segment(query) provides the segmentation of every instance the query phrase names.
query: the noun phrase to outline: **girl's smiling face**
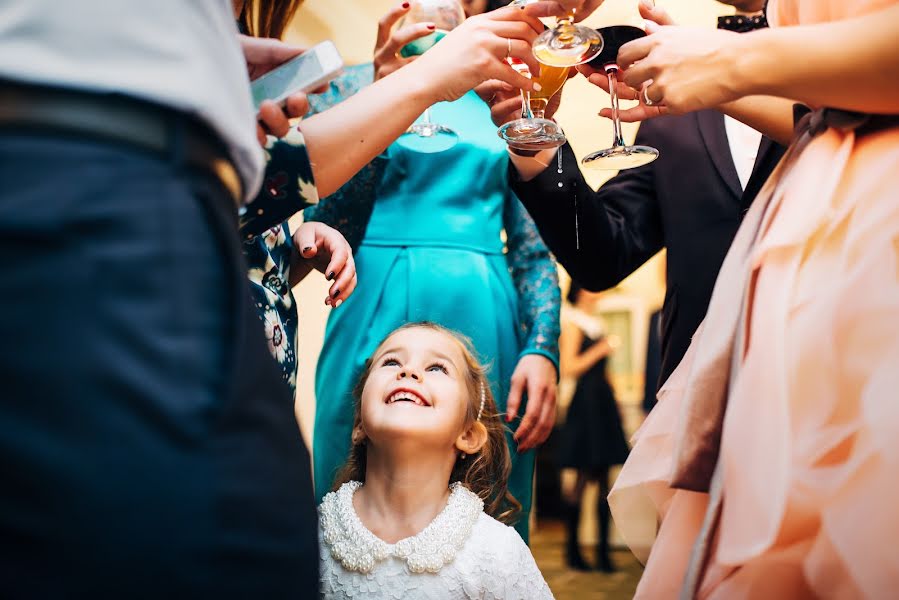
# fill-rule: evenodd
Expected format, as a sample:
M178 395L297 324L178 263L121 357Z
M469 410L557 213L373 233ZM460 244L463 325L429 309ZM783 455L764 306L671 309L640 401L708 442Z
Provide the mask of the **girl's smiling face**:
M415 439L428 445L452 449L466 425L470 409L465 380L466 374L466 362L459 343L448 335L431 329L411 328L396 332L384 342L373 357L371 370L362 392L361 401L361 426L366 437L375 445L388 444L393 440Z

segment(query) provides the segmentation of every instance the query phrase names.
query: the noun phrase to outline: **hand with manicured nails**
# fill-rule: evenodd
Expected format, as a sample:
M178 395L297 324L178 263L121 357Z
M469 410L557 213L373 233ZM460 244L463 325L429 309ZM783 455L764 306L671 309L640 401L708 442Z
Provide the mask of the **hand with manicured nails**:
M328 280L333 281L324 304L337 308L354 291L357 281L355 265L350 245L339 231L319 222L304 222L293 235L294 244L297 251L291 265L291 286L302 280L312 269L320 271Z
M406 58L399 56L400 49L414 40L427 36L435 31L434 23L417 23L404 26L391 33L395 24L409 12L411 5L409 1L403 1L395 6L379 20L374 57L375 80L383 78L416 59L417 55Z
M531 15L539 18L550 17L556 17L564 15L574 9L575 15L574 21L578 22L586 18L591 14L602 4L604 0L544 0L527 6L526 9Z
M305 48L287 44L277 39L265 38L256 38L244 35L238 36L246 60L249 77L252 81L304 52ZM290 129L289 119L301 117L308 111L309 106L305 93L299 92L288 97L284 110L272 101L265 101L261 104L257 119L256 134L260 145L265 147L267 134L280 138L284 137ZM327 92L327 84L313 91L319 93Z
M510 55L526 63L533 72L539 72L539 64L534 57L531 48L532 41L543 31L543 25L526 11L515 7L506 7L498 10L471 17L445 36L441 41L406 67L415 70L414 77L427 82L432 101L454 101L487 79L501 80L516 88L532 90L534 86L530 79L516 72L505 60Z

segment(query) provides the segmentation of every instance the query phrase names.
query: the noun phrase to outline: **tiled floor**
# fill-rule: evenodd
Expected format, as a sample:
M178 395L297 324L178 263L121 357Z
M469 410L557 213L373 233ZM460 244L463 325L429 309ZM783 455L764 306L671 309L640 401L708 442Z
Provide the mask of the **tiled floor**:
M566 567L564 559L564 532L560 523L552 521L541 521L531 539L531 547L537 563L557 600L631 600L642 572L642 566L627 549L616 550L611 557L619 570L612 574L593 572L584 573L571 570ZM588 562L593 562L592 548L584 548L584 556Z

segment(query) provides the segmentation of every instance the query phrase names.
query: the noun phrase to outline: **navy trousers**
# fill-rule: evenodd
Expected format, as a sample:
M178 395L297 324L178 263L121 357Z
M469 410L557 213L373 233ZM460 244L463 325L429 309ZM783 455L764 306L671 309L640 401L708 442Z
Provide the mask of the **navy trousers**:
M307 452L295 422L292 398L266 348L258 317L252 311L237 235L233 202L214 178L180 164L176 147L170 157L149 156L129 147L61 136L0 130L0 594L5 598L194 597L311 598L317 596L317 528Z

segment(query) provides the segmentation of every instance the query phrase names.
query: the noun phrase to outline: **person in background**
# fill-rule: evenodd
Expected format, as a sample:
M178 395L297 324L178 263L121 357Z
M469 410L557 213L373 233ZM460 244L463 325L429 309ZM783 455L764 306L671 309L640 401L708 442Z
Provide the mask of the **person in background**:
M527 542L536 446L546 439L555 419L560 297L556 266L526 212L506 182L507 154L489 119L489 108L472 92L451 103L440 103L430 108L433 120L447 124L459 134L459 144L445 152L424 154L394 143L373 165L378 173L364 172L337 193L304 212L305 219L325 222L341 231L353 245L360 274L358 294L330 315L316 373L316 418L314 436L316 494L320 498L331 489L334 475L351 448L353 385L376 345L392 330L408 321L428 320L458 331L472 339L482 361L491 365L489 379L500 409L516 430L508 435L512 456L511 491L523 506L516 528ZM400 74L421 59L401 59L396 54L405 43L430 33L425 23L390 30L409 11L409 2L396 5L380 23L374 65L354 66L332 84L332 91L311 101L318 111L353 99L386 73Z
M575 570L588 570L589 566L581 555L578 532L584 488L589 481L597 481L599 488L596 511L599 528L596 555L596 569L608 573L616 570L609 554L610 514L607 498L610 488L609 468L623 463L629 453L615 396L607 375L607 359L618 345L617 337L607 335L604 323L595 312L599 294L586 291L572 281L562 316L562 333L560 339L561 367L563 376L577 378L577 384L560 433L558 467L576 472L573 478L563 471L563 496L566 532L566 563Z

